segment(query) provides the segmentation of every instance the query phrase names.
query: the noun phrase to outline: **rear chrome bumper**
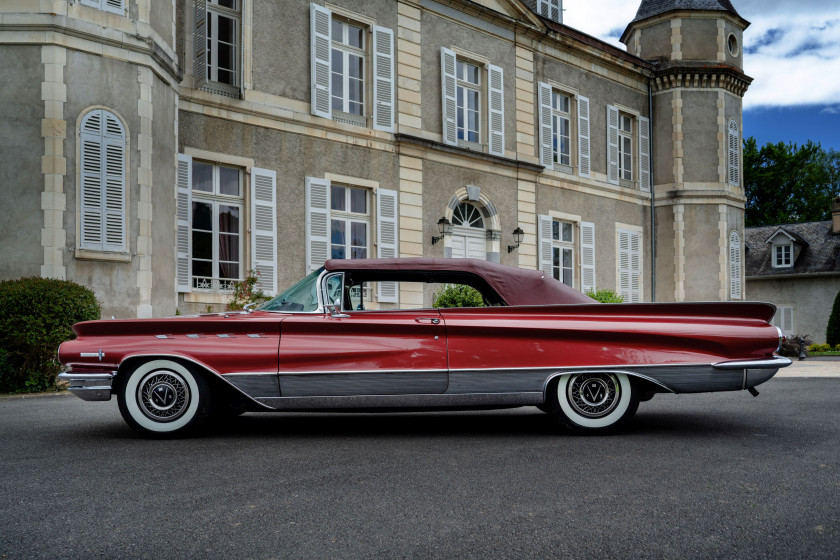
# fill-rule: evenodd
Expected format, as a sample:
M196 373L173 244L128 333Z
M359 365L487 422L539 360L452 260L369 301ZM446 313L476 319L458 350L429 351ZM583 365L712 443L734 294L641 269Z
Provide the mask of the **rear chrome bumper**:
M110 400L112 392L112 382L117 372L103 373L88 373L75 371L61 373L57 376L60 380L69 382L68 390L80 398L87 401L106 401Z
M792 364L792 360L788 358L780 356L774 356L768 359L746 360L719 362L713 365L714 369L725 370L743 370L743 389L750 389L767 381L773 377L780 368L786 367Z

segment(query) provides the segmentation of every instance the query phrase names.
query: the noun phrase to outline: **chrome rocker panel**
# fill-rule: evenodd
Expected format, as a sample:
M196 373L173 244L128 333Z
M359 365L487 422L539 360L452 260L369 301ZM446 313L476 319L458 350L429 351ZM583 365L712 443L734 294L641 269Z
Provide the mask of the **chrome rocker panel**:
M58 375L59 380L65 381L69 382L68 390L73 394L85 401L110 401L112 393L112 382L117 372L105 373L63 372Z

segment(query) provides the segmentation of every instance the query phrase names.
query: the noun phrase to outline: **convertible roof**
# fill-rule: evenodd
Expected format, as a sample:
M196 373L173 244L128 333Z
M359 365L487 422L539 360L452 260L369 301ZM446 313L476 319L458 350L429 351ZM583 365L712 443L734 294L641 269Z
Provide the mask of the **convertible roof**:
M473 274L484 280L504 301L507 305L516 306L594 303L593 299L545 274L541 271L530 270L474 259L400 258L396 259L337 259L327 260L325 264L326 271L351 271L382 272L383 277L396 280L403 276L408 281L421 281L424 275L435 276L435 272L458 274Z

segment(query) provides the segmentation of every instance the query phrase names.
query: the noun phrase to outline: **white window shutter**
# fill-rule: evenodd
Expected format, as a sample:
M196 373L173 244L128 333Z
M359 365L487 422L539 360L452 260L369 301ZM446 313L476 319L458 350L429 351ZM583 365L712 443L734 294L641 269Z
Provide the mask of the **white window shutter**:
M177 222L176 245L176 281L178 292L191 292L191 221L192 205L191 196L192 174L192 157L184 154L178 154L177 176L176 183L176 212Z
M104 250L102 227L104 216L104 210L102 202L103 182L102 147L102 123L103 115L101 110L95 110L88 114L82 122L80 137L81 169L81 190L80 248L97 251Z
M637 303L641 302L641 259L640 234L637 232L629 232L630 250L630 303Z
M111 252L127 252L126 235L125 167L126 145L125 135L121 122L111 113L103 111L104 117L103 143L104 157L104 250Z
M374 46L373 61L373 75L374 79L373 98L373 129L389 132L394 132L395 103L395 91L394 36L392 30L378 26L373 26L373 42Z
M580 236L581 242L581 290L585 293L589 291L595 291L596 287L595 262L595 227L593 222L581 222L581 232Z
M550 85L539 81L538 86L539 120L539 131L540 163L548 170L553 169L553 131L551 101L552 89Z
M398 258L398 253L398 194L395 190L379 189L376 194L377 220L377 258ZM378 291L378 302L398 303L399 299L398 286L397 282L379 282Z
M306 177L306 269L307 273L319 269L329 257L330 211L330 180Z
M787 306L782 309L782 329L784 333L789 334L793 332L793 306Z
M638 135L639 153L640 189L645 192L649 192L651 188L650 157L650 123L648 118L642 117L638 117L639 131Z
M591 173L590 124L590 102L587 97L577 96L578 120L578 154L579 176L589 178Z
M538 215L538 233L539 255L539 269L544 272L547 277L553 278L552 265L552 217L545 215Z
M738 299L742 299L742 283L741 260L741 243L739 234L734 230L729 237L729 257L730 279L730 298L734 300Z
M619 119L619 113L617 107L609 105L607 107L607 146L608 182L612 184L619 184L619 137L618 133Z
M331 11L312 2L311 7L311 32L310 36L311 46L311 114L330 119L332 118L331 103Z
M122 15L124 14L123 0L104 0L103 5L104 10L110 12Z
M195 89L207 85L207 29L208 23L207 19L206 0L194 0L194 33L193 37L194 57L194 66L193 70L194 84Z
M457 91L456 70L456 56L453 51L441 46L442 106L442 121L443 143L451 145L457 145L457 102L456 95Z
M489 122L489 153L496 155L505 156L504 121L504 91L503 68L488 64L489 85L488 92Z
M562 13L561 0L537 0L537 12L542 16L557 22L562 23Z
M740 166L739 164L741 152L740 137L737 124L735 119L730 119L728 126L728 176L729 184L735 186L740 186Z
M277 274L278 276L276 217L276 171L265 169L251 168L251 251L253 267L258 273L257 287L269 296L274 296L277 292Z

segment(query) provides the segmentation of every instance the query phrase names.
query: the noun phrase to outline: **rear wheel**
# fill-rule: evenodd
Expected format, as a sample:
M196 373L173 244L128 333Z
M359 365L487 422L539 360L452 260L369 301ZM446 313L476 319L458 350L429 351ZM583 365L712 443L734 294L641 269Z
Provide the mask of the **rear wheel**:
M205 380L186 366L171 360L158 359L141 363L127 372L118 392L118 400L120 411L124 419L133 429L149 437L181 437L193 433L206 421L210 408L210 390Z
M548 401L551 405L551 413L564 425L578 432L593 433L602 433L614 430L630 419L636 412L639 402L639 393L626 374L607 372L589 372L560 376L553 385L553 389L549 389Z

